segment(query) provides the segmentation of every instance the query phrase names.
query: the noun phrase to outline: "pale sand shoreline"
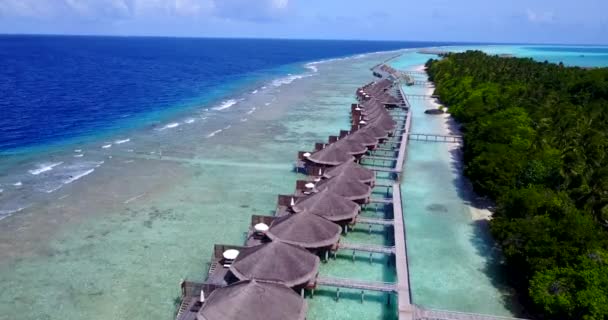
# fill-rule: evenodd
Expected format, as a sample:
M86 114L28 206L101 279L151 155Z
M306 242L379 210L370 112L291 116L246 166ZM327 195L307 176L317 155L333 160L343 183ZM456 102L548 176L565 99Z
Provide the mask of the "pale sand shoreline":
M493 203L488 199L482 198L475 193L471 184L464 176L463 170L464 166L460 145L452 144L448 144L448 152L453 155L453 164L461 176L461 183L458 191L463 198L473 220L490 220L492 217L492 213ZM436 115L436 117L442 117L444 120L439 133L443 135L460 135L461 133L459 126L448 112L441 115ZM441 105L435 100L431 100L426 103L428 108L437 108ZM426 88L425 95L433 95L434 91L434 87ZM425 66L423 65L415 67L415 71L425 72Z

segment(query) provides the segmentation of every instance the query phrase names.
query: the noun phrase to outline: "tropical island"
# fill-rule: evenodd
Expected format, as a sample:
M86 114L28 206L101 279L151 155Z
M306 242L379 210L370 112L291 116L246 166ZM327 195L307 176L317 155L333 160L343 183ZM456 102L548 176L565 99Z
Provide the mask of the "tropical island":
M440 60L429 60L426 65L430 80L436 84L435 92L449 108L449 112L461 124L464 137L464 172L474 186L475 191L494 200L497 206L489 227L504 256L505 271L527 309L541 319L606 319L608 315L608 112L608 70L572 67L529 59L501 57L477 51L447 54Z

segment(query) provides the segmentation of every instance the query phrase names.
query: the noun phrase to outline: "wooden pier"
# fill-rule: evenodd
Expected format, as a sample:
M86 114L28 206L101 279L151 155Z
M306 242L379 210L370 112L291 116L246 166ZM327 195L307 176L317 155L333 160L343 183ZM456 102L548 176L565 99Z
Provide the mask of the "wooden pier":
M395 254L395 247L391 246L370 245L366 244L343 243L339 243L339 250L349 250L372 253L377 253L390 255Z
M365 281L350 279L341 278L325 277L318 277L317 280L317 285L324 286L334 287L339 288L356 289L361 290L383 292L396 292L396 285L393 283L379 282Z
M412 85L415 86L430 87L434 87L434 84L432 82L420 80L413 80Z
M436 310L417 307L415 311L415 319L418 320L525 320L523 319L515 318L489 315L481 314L460 312L440 310Z
M413 94L406 94L407 98L411 100L434 100L439 98L438 96L434 95Z
M463 143L463 137L459 135L445 135L437 134L417 133L409 133L409 139L419 141L437 142L458 143Z
M359 217L356 219L357 223L363 224L376 225L391 226L395 223L393 219L381 219L373 218Z
M395 257L396 261L395 262L397 274L398 314L399 320L413 320L414 307L412 304L412 299L410 286L409 267L407 253L405 224L404 223L404 216L401 198L401 189L399 183L395 183L393 187L393 203L394 225Z
M407 71L400 71L401 73L405 75L416 76L422 76L426 77L428 76L426 72L422 71L415 71L409 70Z

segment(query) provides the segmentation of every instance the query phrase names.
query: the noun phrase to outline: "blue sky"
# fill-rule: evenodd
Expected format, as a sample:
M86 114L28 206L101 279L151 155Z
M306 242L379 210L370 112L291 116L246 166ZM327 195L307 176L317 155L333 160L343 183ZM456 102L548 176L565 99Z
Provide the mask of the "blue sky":
M0 0L0 33L100 34L107 35L148 35L171 36L343 39L453 41L482 42L584 43L593 44L608 44L608 0L421 0L166 0Z

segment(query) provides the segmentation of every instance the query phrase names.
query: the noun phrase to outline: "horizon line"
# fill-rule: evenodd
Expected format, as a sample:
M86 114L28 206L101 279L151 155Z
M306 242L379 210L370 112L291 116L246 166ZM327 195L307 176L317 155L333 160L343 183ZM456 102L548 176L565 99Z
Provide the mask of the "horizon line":
M587 46L608 47L608 44L570 43L534 42L493 42L475 41L443 40L407 40L385 39L338 39L300 38L274 37L250 37L244 36L240 37L220 36L193 36L171 35L127 35L105 34L66 34L44 33L0 33L0 37L11 36L27 36L50 37L89 37L112 38L156 38L179 39L213 39L236 40L280 40L303 41L338 41L369 42L423 43L434 44L444 44L441 46L462 45L544 45L567 46Z

